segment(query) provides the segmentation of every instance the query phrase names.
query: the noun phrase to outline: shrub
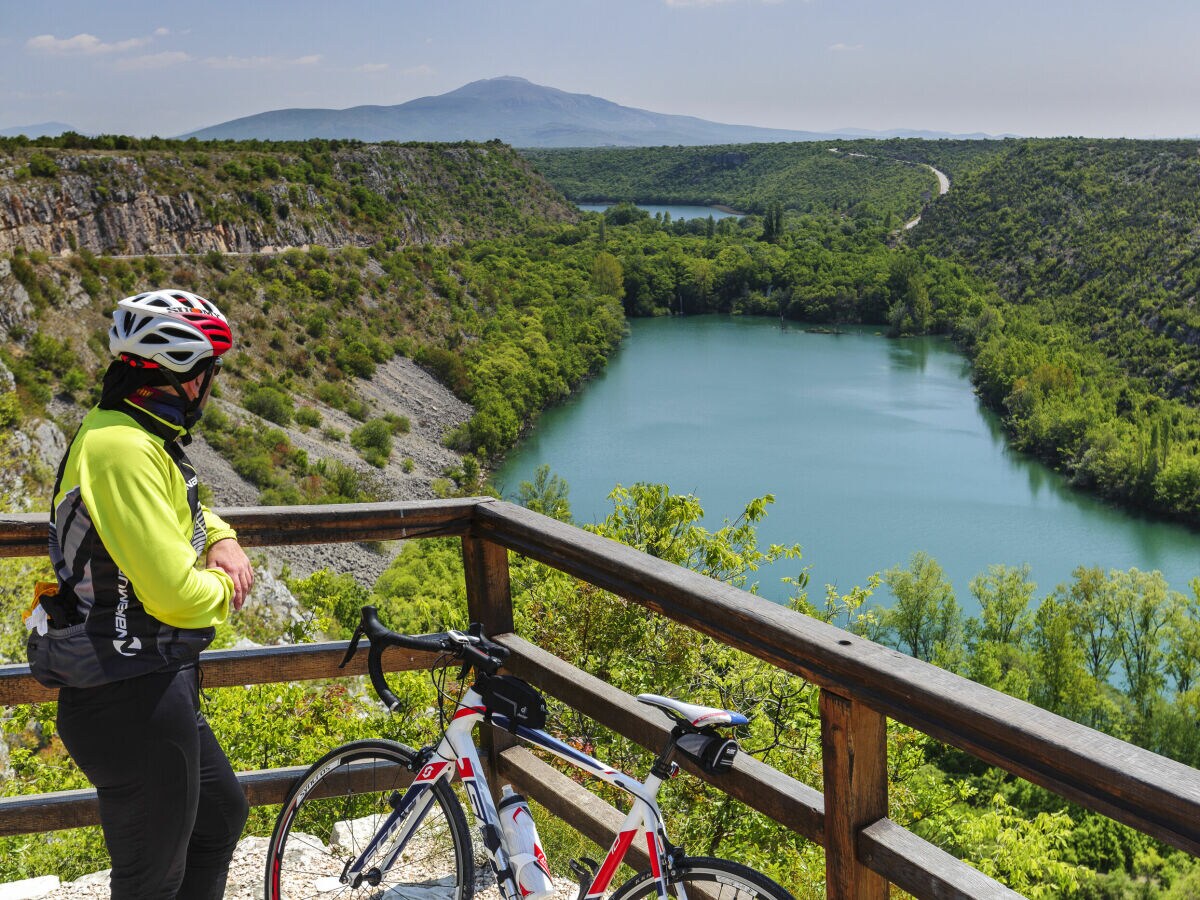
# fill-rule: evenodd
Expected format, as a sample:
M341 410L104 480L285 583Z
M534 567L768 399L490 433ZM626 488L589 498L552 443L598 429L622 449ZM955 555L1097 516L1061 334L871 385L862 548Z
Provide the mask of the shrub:
M465 363L459 356L448 350L439 347L423 346L416 353L415 360L418 364L429 370L458 396L466 399L470 390L470 376Z
M320 427L322 420L320 412L311 406L302 406L295 412L295 421L300 425L306 427Z
M294 402L290 396L278 388L271 385L259 385L259 386L247 388L244 399L245 409L277 424L286 425L291 422L295 414Z
M383 420L387 422L391 428L394 434L400 435L409 433L411 429L411 422L407 416L399 415L392 413L388 413L383 416Z
M56 177L59 172L59 168L53 159L41 153L34 153L31 157L29 163L29 170L31 175L37 177Z
M352 341L336 351L334 358L339 368L351 375L359 377L368 378L374 374L376 362L368 347L360 341Z
M393 434L391 425L383 419L374 419L352 430L350 438L351 445L371 464L381 468L388 462L392 450Z

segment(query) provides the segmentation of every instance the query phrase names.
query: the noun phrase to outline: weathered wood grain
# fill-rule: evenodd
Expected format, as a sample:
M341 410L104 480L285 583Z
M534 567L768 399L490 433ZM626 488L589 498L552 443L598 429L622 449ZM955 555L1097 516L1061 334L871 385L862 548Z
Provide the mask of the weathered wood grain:
M825 789L825 832L827 897L831 900L887 900L889 882L858 859L857 838L860 829L888 815L886 718L876 712L827 690L821 690L819 702L821 719L823 776Z
M238 541L245 546L275 546L321 543L338 543L462 535L469 529L475 507L493 501L489 498L460 499L311 506L222 508L215 512L238 531ZM41 555L46 554L48 518L46 514L6 514L0 514L0 557Z
M914 896L936 900L1020 900L1021 895L915 835L889 819L882 819L863 830L858 837L858 851L860 858L896 886Z
M344 669L337 668L349 645L348 641L269 647L234 651L229 650L204 652L200 658L205 688L223 687L344 677L366 674L367 647L362 645L355 657ZM0 666L0 706L51 701L57 699L57 688L44 688L31 677L27 664ZM388 648L382 658L384 670L390 672L429 668L437 658L435 654Z

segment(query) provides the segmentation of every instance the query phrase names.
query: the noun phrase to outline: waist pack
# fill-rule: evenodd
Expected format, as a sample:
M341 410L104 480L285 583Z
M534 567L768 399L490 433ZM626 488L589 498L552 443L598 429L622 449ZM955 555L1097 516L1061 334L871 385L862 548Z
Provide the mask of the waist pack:
M718 734L701 732L681 735L677 740L676 747L681 753L709 774L723 774L731 769L739 748L737 741L731 738L725 738Z
M512 725L520 725L531 728L540 729L545 727L547 715L546 703L540 693L529 684L514 676L505 675L492 677L482 694L488 712L497 714L507 717Z

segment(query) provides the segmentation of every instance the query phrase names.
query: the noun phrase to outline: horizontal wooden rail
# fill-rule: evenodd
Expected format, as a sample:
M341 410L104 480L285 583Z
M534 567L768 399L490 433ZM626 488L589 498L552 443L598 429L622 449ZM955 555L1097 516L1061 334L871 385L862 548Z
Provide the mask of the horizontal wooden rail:
M496 636L512 652L507 668L618 733L651 750L661 747L669 732L669 722L662 713L514 635ZM961 861L884 819L861 835L859 852L882 874L918 896L957 898L1009 898L1018 896ZM206 687L222 687L363 675L366 653L361 651L344 670L337 667L350 642L342 641L311 645L284 646L242 651L218 651L202 654ZM522 747L510 747L498 755L500 775L602 848L607 848L624 815ZM684 759L679 762L697 776L820 844L823 840L823 799L819 792L742 753L730 774L713 777ZM0 799L0 836L96 825L99 821L95 791L88 789ZM238 777L252 807L281 803L295 780L306 771L306 765L287 768L240 773ZM437 655L390 648L383 656L385 672L430 668ZM17 675L24 666L9 666L0 676L0 690ZM641 869L649 864L642 849L634 846L629 860ZM13 689L17 702L32 701ZM408 783L404 772L398 782Z
M246 546L277 546L305 544L358 542L441 536L457 536L466 533L472 520L473 510L491 498L462 499L287 507L254 507L216 510L217 514L237 530L239 542ZM0 513L0 558L46 554L48 519L46 514L18 514Z
M502 501L476 507L475 534L618 594L884 714L1032 782L1195 855L1200 855L1200 772L855 635L600 536L592 534Z
M367 659L366 646L361 647L355 658L342 669L339 665L349 645L348 641L313 644L277 646L243 650L208 651L200 655L205 687L223 687L340 677L366 674ZM0 706L51 701L57 699L57 688L45 688L33 679L26 664L0 666ZM385 671L407 671L430 668L436 659L436 654L393 648L386 649L382 659Z
M863 829L858 835L857 850L860 859L893 884L916 897L927 897L939 900L1018 900L1022 896L895 823L886 817Z

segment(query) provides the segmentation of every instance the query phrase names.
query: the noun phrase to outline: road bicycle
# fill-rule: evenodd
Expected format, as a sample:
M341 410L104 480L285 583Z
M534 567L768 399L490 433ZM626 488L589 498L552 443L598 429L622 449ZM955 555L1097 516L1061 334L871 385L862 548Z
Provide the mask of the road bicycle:
M536 689L512 675L499 674L509 650L488 640L477 624L466 634L456 631L424 635L403 635L387 629L368 605L341 665L351 660L362 637L370 639L368 670L375 692L391 712L402 706L383 677L381 654L390 646L441 654L434 673L461 664L460 682L473 670L474 681L460 698L440 740L419 750L377 738L355 741L328 752L295 783L285 800L267 850L265 900L372 898L383 900L470 900L477 889L494 883L502 900L546 900L568 896L569 879L560 878L555 886L522 797L493 801L472 735L475 724L484 720L630 794L633 803L603 862L571 860L578 887L569 892L581 900L635 900L648 897L706 900L793 900L785 889L751 868L723 859L690 856L668 840L657 798L662 782L679 772L674 757L682 754L713 774L729 770L738 751L737 741L721 735L717 728L747 724L743 714L647 694L637 699L662 710L674 723L669 738L644 782L639 782L545 732L545 702ZM608 894L619 865L635 840L643 840L651 866ZM487 867L476 869L476 852L462 804L450 782L457 775L474 815Z

